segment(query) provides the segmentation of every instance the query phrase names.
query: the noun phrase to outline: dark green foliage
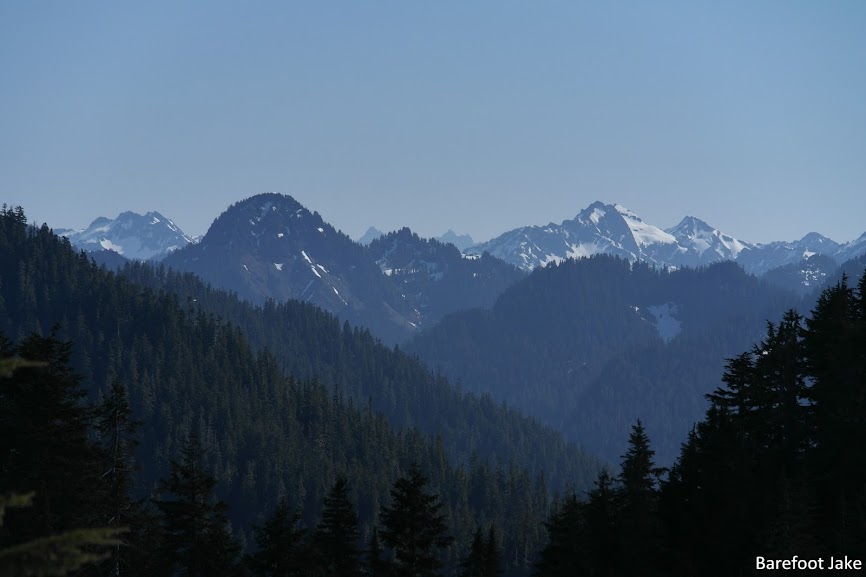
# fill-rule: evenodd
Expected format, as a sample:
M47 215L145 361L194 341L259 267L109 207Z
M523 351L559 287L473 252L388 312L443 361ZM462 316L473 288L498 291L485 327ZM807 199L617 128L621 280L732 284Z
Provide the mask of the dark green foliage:
M104 520L99 519L102 451L90 438L93 410L82 401L85 393L80 384L81 378L69 368L71 344L57 339L56 328L47 338L32 334L17 347L17 353L22 359L38 365L21 366L9 377L0 379L0 493L32 491L36 493L32 506L24 510L13 510L7 514L6 528L0 529L0 539L7 544L18 544L32 539L83 527L99 526Z
M411 460L418 460L438 488L454 523L453 534L461 546L467 546L477 525L498 526L507 570L529 566L543 539L542 521L548 514L547 484L556 489L570 482L587 487L599 465L554 432L485 397L474 397L434 375L417 359L379 344L368 332L345 326L316 308L295 301L255 308L226 293L211 290L194 277L131 263L126 274L150 289L102 270L45 228L28 229L10 216L0 217L0 245L9 257L0 267L0 293L9 315L0 315L0 322L11 335L26 334L25 325L47 334L55 320L61 320L61 336L75 340L70 361L84 376L92 400L107 398L113 381L125 384L134 419L143 421L137 435L136 498L147 497L169 473L169 465L191 429L197 431L205 448L205 470L218 480L217 496L231 505L230 521L247 544L252 544L251 526L267 516L281 496L291 495L303 512L304 527L317 524L325 494L339 472L351 479L364 542L394 480L405 472ZM457 564L459 547L445 552L446 563ZM33 291L22 292L21 269ZM217 314L233 320L237 325L218 319ZM110 518L94 508L99 520Z
M628 427L639 417L653 432L659 463L672 463L687 431L707 408L702 396L716 388L725 360L760 339L764 321L799 303L798 298L744 273L735 263L727 262L696 270L663 271L603 254L591 258L565 261L536 270L504 291L491 310L475 310L449 315L440 324L422 333L405 346L451 379L460 380L474 393L488 393L562 431L565 436L610 462L615 462L627 440ZM666 343L659 335L652 307L669 303L674 306L673 317L681 323L681 331Z
M134 473L137 469L134 456L138 441L137 433L140 423L133 421L126 388L118 381L113 381L107 395L96 409L95 416L95 431L99 436L105 455L105 470L101 477L103 484L103 494L100 500L105 519L103 522L110 527L121 526L129 527L132 531L127 536L125 547L118 546L111 552L115 575L126 574L131 570L135 570L132 563L143 536L144 511L133 498L135 483ZM138 560L137 566L140 567L142 561Z
M481 527L477 529L466 557L461 562L460 577L499 577L502 573L502 564L495 529L491 524L485 540Z
M305 533L298 525L300 518L300 511L291 511L287 501L283 499L277 505L271 515L262 526L255 528L255 540L258 550L248 559L248 563L255 575L265 577L302 577L306 575L311 563L311 554L304 541Z
M615 493L619 533L619 542L617 548L620 554L617 564L625 574L637 577L653 573L650 568L655 565L661 542L661 537L658 525L658 505L657 482L661 471L654 466L654 454L642 424L639 420L632 428L627 451L623 456L619 478L619 485ZM598 492L604 491L604 479L600 478L596 488Z
M389 562L384 559L380 541L378 535L378 528L374 527L372 531L369 546L366 552L366 573L371 577L390 577L392 574L392 568Z
M179 461L172 461L170 476L158 488L163 497L155 502L162 515L164 530L163 554L181 574L193 577L205 577L213 575L227 575L231 573L240 548L229 532L227 512L229 507L223 502L215 500L213 491L217 481L204 471L203 447L197 434L193 431L181 449Z
M354 577L360 575L360 554L358 548L358 516L348 497L348 480L344 477L339 477L325 498L321 520L316 529L314 540L317 553L325 575L343 577Z
M461 561L461 577L483 577L485 569L485 544L482 530L479 526L474 536L468 553L465 558Z
M389 279L398 285L413 307L421 312L425 328L432 326L447 314L478 307L489 307L503 290L525 276L523 271L486 253L479 258L465 259L455 246L432 239L423 239L406 227L373 240L368 247L368 251L375 260L389 270Z
M579 575L586 570L587 564L584 541L585 531L583 525L582 505L575 494L571 493L564 500L550 519L544 524L548 534L548 543L542 551L536 565L534 574L538 577L563 577Z
M437 494L426 492L427 478L423 476L416 463L413 463L407 476L398 479L391 490L391 505L381 507L382 541L394 551L395 569L399 575L410 577L424 577L438 575L437 571L442 564L440 550L449 546L454 539L448 534L447 520L441 510L443 506Z
M63 576L87 566L91 566L108 557L105 549L117 547L121 543L119 536L126 530L120 526L111 528L76 529L22 543L6 548L0 549L0 577L40 577ZM33 493L25 495L12 494L0 497L0 527L2 527L6 509L31 506L33 499Z
M298 301L275 302L267 300L261 309L239 300L237 296L208 288L196 277L140 263L130 263L121 274L139 285L174 294L191 314L199 310L227 319L242 329L245 339L257 350L266 349L272 352L284 372L302 380L316 379L362 406L383 414L396 429L416 428L423 432L441 436L449 457L464 463L473 453L490 463L498 459L525 464L534 476L543 470L552 489L563 489L568 482L589 486L599 466L597 461L564 440L560 434L503 406L488 395L474 396L451 384L443 376L433 374L422 362L396 348L385 347L367 331L339 321L319 309Z
M866 435L866 277L851 289L846 279L823 293L808 319L790 310L778 324L768 324L760 344L730 359L703 419L694 428L662 483L643 423L634 426L617 476L602 472L583 501L574 489L550 511L543 462L562 480L578 461L557 468L560 447L531 460L524 452L545 449L543 430L483 400L460 396L404 354L381 348L365 334L349 328L291 333L254 319L279 309L253 309L181 275L171 282L187 283L214 308L234 312L260 344L253 350L240 329L209 315L195 303L120 280L73 252L46 229L27 229L23 213L7 210L0 215L0 248L6 258L0 267L0 322L19 344L0 335L0 359L17 354L28 362L13 371L8 360L0 366L0 491L9 494L37 491L31 508L6 512L0 555L54 551L81 568L81 574L169 575L161 556L191 574L243 572L222 499L232 504L231 522L242 531L263 518L245 567L258 575L337 575L338 559L348 559L348 575L358 570L358 540L368 543L363 570L372 575L456 574L462 557L464 573L522 575L533 562L538 575L743 575L752 572L755 556L825 558L866 550L866 461L857 445ZM371 402L356 405L377 378L391 384L377 401L393 407L388 419L411 421L424 403L448 410L452 392L460 411L424 423L449 432L432 438L416 427L396 432ZM326 368L329 385L285 376L279 363ZM334 320L288 304L274 317L296 326ZM299 357L279 359L267 351L271 338L310 335L311 343L286 347ZM160 487L159 518L132 498L131 486L142 495ZM96 405L88 404L74 365L86 375ZM119 530L99 527L128 521L131 530L116 549ZM290 494L298 510L272 506ZM113 551L113 563L81 559ZM494 459L499 452L534 463L529 469L512 459ZM486 415L461 426L460 415ZM508 429L494 441L485 435Z
M502 561L500 557L500 553L496 529L492 524L488 530L487 538L484 544L483 561L483 570L482 577L497 577L502 574Z
M101 521L97 512L106 506L103 497L107 485L99 473L103 455L89 437L93 414L90 408L80 402L83 392L78 385L79 378L68 369L68 344L58 341L53 334L45 339L32 335L17 350L25 359L7 358L0 360L0 433L5 441L1 444L3 490L8 496L0 498L0 540L9 546L0 552L0 575L63 575L72 570L94 567L109 555L107 545L115 555L127 530L122 522L108 523L108 527L95 526ZM29 485L37 487L44 492L34 500L33 493L17 497L13 492ZM10 355L16 348L0 334L0 352ZM28 507L11 512L5 528L3 523L6 507ZM63 466L67 469L53 470L53 466Z

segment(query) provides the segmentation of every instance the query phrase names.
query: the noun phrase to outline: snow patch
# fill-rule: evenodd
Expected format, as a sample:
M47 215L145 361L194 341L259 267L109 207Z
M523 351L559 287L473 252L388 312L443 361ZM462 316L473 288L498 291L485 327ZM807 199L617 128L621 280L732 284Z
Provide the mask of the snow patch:
M99 241L100 246L104 249L111 250L122 255L123 253L123 247L119 245L112 243L108 238L104 238Z
M335 287L331 287L340 300L346 305L348 306L348 304L346 300L342 298L342 297L339 293Z
M273 263L275 267L278 271L282 271L282 270L284 263Z
M639 246L645 246L656 243L671 244L676 244L676 237L655 226L643 222L635 213L616 203L614 206L624 219Z
M674 303L668 302L661 305L646 306L646 310L655 317L655 322L659 337L667 343L669 342L677 335L681 332L681 322L675 317L678 312L678 306Z
M602 217L604 217L607 212L602 209L596 207L589 216L589 218L593 223L597 225Z

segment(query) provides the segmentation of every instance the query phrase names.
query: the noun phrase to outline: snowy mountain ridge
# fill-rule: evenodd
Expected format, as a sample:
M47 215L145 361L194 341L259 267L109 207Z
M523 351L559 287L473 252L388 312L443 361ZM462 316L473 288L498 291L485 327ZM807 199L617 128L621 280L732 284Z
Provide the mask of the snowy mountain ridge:
M172 252L196 241L187 235L170 219L155 211L142 215L129 211L120 213L115 219L104 217L97 217L87 228L78 230L66 229L54 230L58 235L67 237L71 244L78 249L93 252L104 250L111 250L129 259L142 260L160 260Z
M541 226L527 226L508 231L489 241L467 248L466 254L481 254L485 252L526 270L571 258L586 257L601 253L614 255L632 261L638 260L669 268L705 266L723 260L736 260L746 271L760 275L780 266L799 262L815 254L826 255L841 263L866 252L866 233L854 241L842 244L813 232L794 242L752 243L736 238L713 227L697 217L687 215L674 227L663 229L642 220L636 213L617 203L607 204L597 201L578 213L573 219Z

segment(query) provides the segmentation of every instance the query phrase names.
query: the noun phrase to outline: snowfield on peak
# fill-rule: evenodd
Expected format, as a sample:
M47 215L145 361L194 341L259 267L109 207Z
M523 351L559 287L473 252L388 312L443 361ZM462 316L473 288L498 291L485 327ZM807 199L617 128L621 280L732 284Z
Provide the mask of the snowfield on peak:
M160 260L172 252L197 241L182 232L171 220L157 212L149 212L143 215L128 211L120 214L114 219L100 217L94 220L88 228L77 230L57 230L58 234L66 237L75 248L89 252L104 250L111 250L129 259L142 260Z
M702 221L688 217L675 227L666 230L644 221L634 212L620 204L608 204L593 202L573 219L557 224L551 223L546 226L529 226L507 232L492 240L470 248L466 252L480 254L484 251L526 270L571 258L581 258L601 254L611 254L631 261L640 260L667 267L695 266L709 264L718 260L733 259L750 245L718 231Z

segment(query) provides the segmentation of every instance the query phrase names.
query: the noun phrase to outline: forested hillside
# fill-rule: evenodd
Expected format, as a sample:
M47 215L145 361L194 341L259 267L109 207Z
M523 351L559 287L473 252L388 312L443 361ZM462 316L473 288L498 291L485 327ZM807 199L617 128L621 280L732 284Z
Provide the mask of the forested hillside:
M845 279L822 293L808 318L792 310L767 327L761 341L727 361L722 385L706 396L710 404L703 420L694 427L670 471L657 470L650 438L640 423L633 427L619 476L602 473L587 496L572 495L559 506L547 526L550 539L539 559L537 575L547 577L579 575L710 576L785 574L804 575L831 569L835 575L862 575L866 550L866 457L858 443L866 434L866 274L854 290Z
M169 275L138 265L138 273L184 282L198 290L196 300L141 286L96 266L86 254L77 254L46 227L28 228L22 211L5 210L0 218L0 330L21 346L18 351L44 350L58 370L80 372L91 399L106 398L115 382L127 389L133 418L142 420L137 453L142 469L135 479L137 496L155 492L192 433L200 436L203 467L217 482L216 494L230 505L232 524L249 545L252 526L284 497L303 510L303 521L310 527L318 518L326 491L340 474L349 477L360 517L362 537L367 538L380 507L388 502L389 486L416 461L443 500L455 542L444 554L453 565L479 525L495 525L511 568L527 567L543 536L539 523L546 516L550 475L561 485L586 486L598 465L555 434L490 401L459 392L406 355L383 347L366 332L340 326L330 315L298 302L257 309L204 287L189 275ZM241 328L203 310L204 303L233 312L259 346L250 346ZM10 469L0 490L32 490ZM30 534L17 532L14 540L35 536L41 529L64 530L71 527L67 522L42 524ZM282 369L280 360L263 345L282 342L281 357L286 368L304 367L294 375ZM70 365L65 364L64 340L71 339ZM38 456L44 449L35 438L29 448ZM384 407L398 428L378 411ZM27 437L4 435L6 441Z
M799 302L798 298L744 273L735 263L727 262L700 269L685 269L669 272L603 255L585 259L571 260L541 268L503 292L491 310L477 310L450 316L406 346L448 377L477 392L488 392L565 433L567 437L612 462L617 459L630 424L640 417L656 441L660 462L671 463L691 426L706 408L701 396L718 385L724 359L758 339L767 321Z

